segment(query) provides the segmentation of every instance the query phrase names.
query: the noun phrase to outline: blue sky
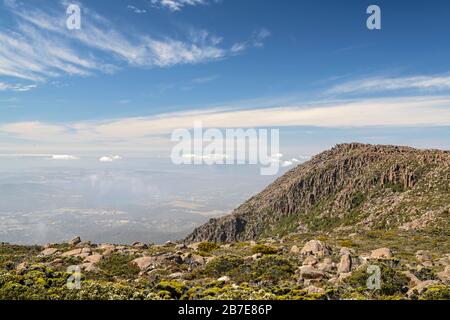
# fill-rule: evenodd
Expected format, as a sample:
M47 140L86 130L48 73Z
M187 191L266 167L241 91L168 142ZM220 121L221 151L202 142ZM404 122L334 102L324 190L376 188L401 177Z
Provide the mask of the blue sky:
M282 127L286 149L298 148L299 140L309 147L300 152L314 153L335 143L353 141L406 144L422 147L450 148L450 43L447 38L450 27L450 3L446 1L375 1L355 0L337 1L239 0L105 0L87 1L1 0L0 9L0 152L60 152L73 153L116 150L122 153L132 150L165 149L168 134L175 128L191 126L195 119L215 127ZM77 3L82 9L82 30L67 30L65 10L70 3ZM368 30L366 8L372 4L380 5L382 15L382 30Z

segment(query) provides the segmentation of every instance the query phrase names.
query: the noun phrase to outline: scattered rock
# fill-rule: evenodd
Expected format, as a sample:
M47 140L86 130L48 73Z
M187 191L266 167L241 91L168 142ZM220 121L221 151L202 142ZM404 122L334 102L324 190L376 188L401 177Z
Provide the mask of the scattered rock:
M253 260L257 260L262 258L263 256L263 254L261 253L257 253L251 256L252 261Z
M76 245L77 248L82 248L89 247L91 246L91 242L89 241L82 241L84 242L80 242L77 244Z
M184 250L188 248L184 243L180 244L179 244L174 247L178 250Z
M420 262L428 262L432 261L432 257L430 253L428 251L420 250L418 251L417 251L415 255L416 259Z
M82 249L73 249L75 250L71 250L66 252L61 255L63 257L70 257L77 256L81 254Z
M331 260L332 259L324 259L324 261L318 264L317 263L317 268L322 271L325 272L332 272L335 267Z
M186 254L181 255L181 258L182 262L187 264L191 266L201 266L205 265L207 261L206 260L204 257L197 255L189 253L184 253Z
M421 282L416 286L411 289L407 292L407 296L410 297L415 294L420 294L426 289L431 286L433 286L439 284L439 281L433 280L426 280L428 281L423 281Z
M313 256L309 256L307 257L303 260L302 265L306 266L310 265L308 266L313 266L317 264L318 263L318 259Z
M16 269L15 269L18 274L23 274L27 272L29 268L29 264L27 262L23 262L18 265L17 265Z
M220 278L216 280L220 282L225 282L225 283L230 281L231 280L230 277L226 276L222 276L224 277L220 277Z
M104 257L108 257L112 255L115 251L115 248L114 250L108 249L106 250L102 253L103 258Z
M340 262L338 266L338 273L347 273L351 272L352 268L352 259L350 255L351 254L344 254L341 258Z
M163 259L167 261L173 262L174 263L179 264L183 263L183 261L182 257L178 254L169 254L164 256L163 255Z
M81 242L81 238L78 236L76 237L75 237L69 241L68 240L68 244L72 245L73 246L74 246L80 243Z
M437 274L439 278L440 279L444 282L450 282L450 267L448 264L444 270L445 271L440 272Z
M172 274L171 275L170 273L169 278L174 279L179 279L183 278L184 274L183 272L177 272Z
M90 248L86 247L84 247L83 249L82 247L81 254L91 254L92 252L92 250Z
M195 243L189 244L187 247L193 250L197 251L201 242L197 242Z
M326 274L322 271L316 269L310 266L303 266L301 267L300 268L300 274L302 278L307 279L321 279L326 278Z
M301 250L300 249L297 245L295 245L291 247L290 252L295 254L299 254Z
M99 269L97 267L94 263L87 262L89 263L83 263L81 266L81 268L85 271L89 272L93 272Z
M64 263L64 261L62 259L58 258L52 261L48 264L51 267L59 267L63 265Z
M101 244L98 248L98 249L105 250L112 250L112 251L116 250L116 246L112 244Z
M86 263L93 263L95 264L101 261L103 257L102 255L98 254L94 254L92 255L91 255L85 258L84 261Z
M131 262L134 264L142 271L146 271L147 270L151 267L154 268L156 263L155 258L145 256L147 257L141 257L134 260Z
M325 290L322 288L317 287L312 285L311 285L304 289L309 293L307 294L321 294L325 293Z
M378 248L380 249L373 250L371 253L371 258L374 259L390 259L394 256L389 248Z
M440 258L437 263L439 265L446 266L450 264L450 255L446 254L448 255L444 255L444 257Z
M143 250L148 248L149 247L145 244L141 242L136 242L132 244L133 247L139 249Z
M305 244L301 251L301 254L306 255L310 254L311 255L315 255L319 257L320 257L331 254L331 248L326 244L321 241L317 240L312 240Z
M350 272L346 273L343 273L339 274L338 281L338 282L342 282L343 281L352 275L352 273Z
M52 248L47 248L42 251L40 255L43 256L48 256L55 255L58 251L58 249Z
M346 247L342 247L340 250L340 254L341 256L346 255L353 255L355 254L354 250Z
M419 285L422 281L415 276L414 274L409 271L402 272L409 280L411 284L415 287Z

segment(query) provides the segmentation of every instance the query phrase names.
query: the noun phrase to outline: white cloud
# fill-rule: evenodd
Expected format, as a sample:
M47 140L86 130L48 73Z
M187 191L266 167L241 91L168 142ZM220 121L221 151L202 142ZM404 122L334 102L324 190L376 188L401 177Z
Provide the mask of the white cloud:
M103 162L108 163L117 161L122 160L122 157L117 155L113 155L115 156L104 156L99 159L99 162Z
M311 156L300 155L300 156L297 157L299 158L293 158L291 161L294 163L302 163L307 161L311 159Z
M259 29L261 30L256 31L253 35L252 42L253 40L253 45L256 47L261 47L264 45L264 41L271 36L271 32L268 30L264 28Z
M271 36L271 32L268 30L264 28L260 28L259 30L254 31L250 39L244 42L240 42L236 43L231 47L230 51L235 54L241 53L242 52L246 50L250 47L254 47L259 48L263 47L266 40L268 38Z
M147 13L147 10L143 9L140 9L132 5L128 5L127 8L127 9L132 11L133 12L137 14L142 14Z
M68 155L48 154L27 154L23 153L25 154L0 154L0 158L45 158L53 160L79 160L79 157L72 155Z
M236 53L238 53L246 50L247 48L247 44L245 43L236 43L230 48L231 52Z
M203 84L212 82L220 77L218 75L214 75L214 76L201 77L193 79L190 81L194 84Z
M24 92L29 91L37 87L37 85L33 84L32 85L18 84L8 84L0 82L0 91L7 91Z
M151 0L150 2L153 7L158 8L166 8L172 11L179 11L183 8L187 6L192 6L205 5L209 3L211 1L205 0ZM213 1L217 3L217 0Z
M279 153L275 154L274 155L273 153L272 158L279 159L283 157L283 154Z
M92 121L58 124L31 122L7 123L0 125L0 136L10 141L17 139L29 145L55 145L64 147L69 145L78 146L92 150L99 148L114 150L113 147L146 150L155 149L156 141L167 147L168 137L173 130L181 128L192 128L196 121L202 121L204 128L244 128L302 126L333 127L355 127L380 126L402 127L411 126L450 126L450 96L437 96L435 97L415 97L380 99L376 99L304 106L300 105L287 107L255 109L230 109L196 110L166 114L161 114L149 117L127 118L112 120ZM295 157L301 161L305 159Z
M162 41L159 40L147 39L146 46L150 51L149 59L148 63L161 67L166 67L181 64L195 64L220 59L225 57L228 52L224 49L220 48L211 43L212 39L207 38L201 43L186 43L181 41L170 39L166 39Z
M293 165L293 162L291 161L282 161L281 164L282 167L288 167Z
M304 163L307 160L306 157L302 156L298 157L302 159L303 160L296 159L298 158L293 158L290 160L282 160L283 155L280 154L280 158L279 156L277 160L274 161L278 161L280 163L281 167L290 167L295 165L296 164ZM308 161L309 159L311 157L308 157Z
M425 91L450 90L450 76L434 75L432 76L418 76L408 77L386 78L379 77L377 78L368 78L351 81L337 85L326 92L329 94L341 94L364 93L388 91L412 89L424 90Z
M51 159L56 160L78 160L79 158L75 156L71 155L52 155Z

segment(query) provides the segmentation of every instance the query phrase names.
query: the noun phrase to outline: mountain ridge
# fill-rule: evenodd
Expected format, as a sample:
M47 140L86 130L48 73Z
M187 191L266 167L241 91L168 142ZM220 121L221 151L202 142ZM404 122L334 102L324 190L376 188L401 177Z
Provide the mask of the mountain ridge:
M405 146L375 145L356 143L338 145L317 155L307 162L292 169L236 209L229 215L211 220L193 231L184 241L188 243L204 241L229 242L253 240L264 237L281 236L294 232L332 232L339 231L346 232L355 231L359 228L371 229L414 228L425 227L441 219L446 223L450 202L450 151L427 149L423 150Z

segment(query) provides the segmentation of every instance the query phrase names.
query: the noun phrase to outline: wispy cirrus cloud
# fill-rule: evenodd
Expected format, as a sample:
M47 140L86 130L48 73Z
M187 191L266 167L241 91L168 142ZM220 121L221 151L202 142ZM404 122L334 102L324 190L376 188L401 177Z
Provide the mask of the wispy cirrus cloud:
M349 81L335 86L325 92L329 94L346 94L369 93L406 90L411 89L425 91L431 91L450 90L450 75L433 75L429 76L420 76L398 77L372 77Z
M45 82L49 79L64 76L91 76L97 73L112 73L124 67L163 68L186 64L196 64L223 59L234 54L233 49L224 47L222 38L214 35L205 30L189 29L185 35L176 38L165 36L156 37L145 34L129 34L120 30L107 19L86 7L82 6L83 17L81 30L75 30L71 31L66 28L66 16L61 13L68 3L64 0L55 8L37 8L12 0L6 0L3 4L16 20L15 29L0 31L0 77L7 77L1 81L5 84L0 86L0 90L15 90L10 79L20 79L28 82L20 86L31 90L36 83Z
M0 91L5 91L24 92L29 91L37 87L37 85L33 84L29 85L19 84L8 84L0 82Z
M147 10L145 9L141 9L137 7L132 5L128 5L127 8L127 10L129 10L137 14L143 14L147 13Z
M220 77L219 75L211 75L213 76L208 76L195 78L191 80L192 84L204 84L209 83L214 81Z
M259 48L263 47L266 40L268 38L271 36L271 32L265 28L261 28L255 31L254 31L250 39L246 41L242 42L238 42L233 45L231 49L231 52L236 53L234 54L242 52L246 50L250 47L254 47Z
M212 2L218 2L218 0L150 0L150 3L152 7L159 8L166 8L172 11L181 11L184 7L193 6L205 5Z

